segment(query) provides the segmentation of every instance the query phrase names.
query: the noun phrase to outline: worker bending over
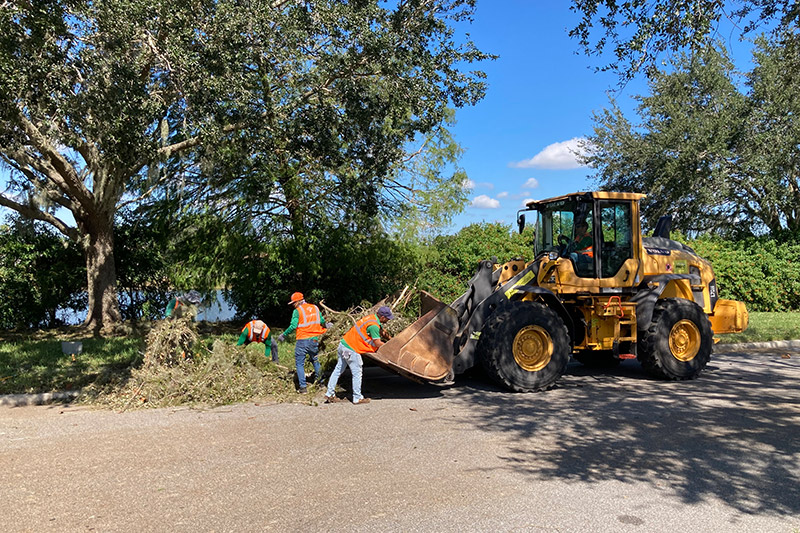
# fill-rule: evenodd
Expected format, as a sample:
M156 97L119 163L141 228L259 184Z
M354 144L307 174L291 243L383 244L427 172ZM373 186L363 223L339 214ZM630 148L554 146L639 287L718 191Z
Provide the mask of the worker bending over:
M264 356L269 359L271 354L272 363L279 363L278 352L278 347L276 341L271 335L270 329L262 320L252 320L244 326L237 342L237 346L250 344L251 342L264 343L265 347Z

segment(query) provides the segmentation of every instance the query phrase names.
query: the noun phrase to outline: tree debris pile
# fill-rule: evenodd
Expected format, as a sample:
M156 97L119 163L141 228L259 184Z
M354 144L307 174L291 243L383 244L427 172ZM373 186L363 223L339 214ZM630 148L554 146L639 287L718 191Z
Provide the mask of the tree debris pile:
M192 355L192 349L199 338L197 330L190 314L179 317L160 321L148 334L146 338L146 349L144 357L144 365L160 365L173 366L182 362Z
M140 367L132 369L128 380L120 384L108 383L106 387L95 383L94 390L84 391L95 403L122 410L145 407L165 407L181 405L204 405L215 406L243 402L259 398L269 399L280 402L297 399L291 373L286 368L267 361L262 352L230 344L221 340L214 340L210 349L201 344L195 345L195 354L172 364L161 364L154 358Z
M284 368L267 361L260 346L242 347L217 339L209 347L199 341L200 337L190 316L161 321L147 334L143 365L138 368L131 368L129 379L123 380L113 376L101 376L93 386L84 390L85 400L122 410L138 407L163 407L181 405L220 405L241 402L257 398L270 398L279 402L296 398L291 374Z
M133 367L124 375L110 373L100 376L95 383L82 391L82 401L123 411L136 408L187 405L204 405L213 406L263 399L280 402L291 401L314 401L313 396L296 393L293 348L289 342L280 350L285 360L289 351L289 368L271 362L264 357L262 343L236 347L230 337L202 342L195 323L188 316L160 321L147 335L143 363L140 367ZM397 317L383 326L384 332L391 336L407 327L412 321L402 316L404 298L395 297L372 305L367 302L343 312L333 310L321 304L329 327L322 339L319 356L322 369L323 379L331 373L337 361L336 349L340 340L356 321L369 313L374 313L380 305L391 305ZM312 370L307 368L307 377Z
M348 330L355 325L358 320L371 313L375 313L379 307L386 305L392 308L395 318L382 326L383 340L386 341L412 324L415 320L404 317L403 313L409 305L409 300L416 293L416 289L411 290L407 287L400 292L373 305L369 302L364 301L359 305L344 311L336 311L326 306L321 301L322 313L329 325L328 329L322 339L320 350L320 356L323 368L327 369L326 363L332 360L330 371L337 360L337 349L339 342Z

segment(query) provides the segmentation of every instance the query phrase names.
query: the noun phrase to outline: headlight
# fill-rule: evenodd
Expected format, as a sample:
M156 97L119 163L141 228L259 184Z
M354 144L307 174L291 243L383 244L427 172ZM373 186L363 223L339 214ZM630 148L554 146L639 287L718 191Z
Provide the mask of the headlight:
M559 255L558 252L554 251L550 251L548 256L549 260L553 261L554 260L558 259Z

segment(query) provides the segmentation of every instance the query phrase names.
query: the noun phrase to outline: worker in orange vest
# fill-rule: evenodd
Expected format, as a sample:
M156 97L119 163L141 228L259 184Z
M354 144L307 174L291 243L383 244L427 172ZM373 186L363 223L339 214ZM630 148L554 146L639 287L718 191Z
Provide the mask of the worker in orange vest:
M363 397L361 389L363 360L361 354L375 352L384 343L381 339L381 325L395 318L389 306L382 306L373 314L369 314L361 319L345 334L338 347L337 352L338 357L337 364L328 382L325 403L332 403L340 401L335 395L335 390L338 380L346 365L350 368L352 374L353 388L353 405L369 403L371 399Z
M298 392L307 393L307 385L304 367L306 357L310 358L314 369L315 380L319 380L321 376L321 370L318 357L319 347L319 339L326 330L326 323L317 306L306 302L302 293L296 292L291 295L289 305L295 306L290 325L276 340L283 342L287 336L296 331L295 359L298 382Z
M581 254L591 258L593 257L593 240L588 230L588 222L579 219L575 224L575 236L573 241L568 246L566 251L570 253Z
M279 363L278 352L278 347L276 341L271 335L270 329L262 320L252 320L244 326L237 342L237 346L250 344L251 342L264 343L265 349L264 356L270 359L275 363Z

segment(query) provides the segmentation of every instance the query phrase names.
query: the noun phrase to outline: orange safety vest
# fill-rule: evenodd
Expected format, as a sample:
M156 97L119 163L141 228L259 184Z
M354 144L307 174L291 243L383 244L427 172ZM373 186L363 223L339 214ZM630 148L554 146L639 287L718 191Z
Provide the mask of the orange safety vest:
M591 258L593 258L593 246L589 246L589 247L577 251L577 253L585 255Z
M270 329L263 321L257 320L252 320L246 324L242 331L248 330L248 336L247 338L248 342L264 342L270 333Z
M372 340L367 331L367 327L375 325L380 327L380 323L376 315L372 314L361 319L345 334L343 339L347 345L351 347L356 352L360 354L376 352L377 348L370 342Z
M327 330L320 325L321 319L319 310L316 305L305 303L298 306L299 319L296 331L296 339L298 340L310 338L322 335Z

